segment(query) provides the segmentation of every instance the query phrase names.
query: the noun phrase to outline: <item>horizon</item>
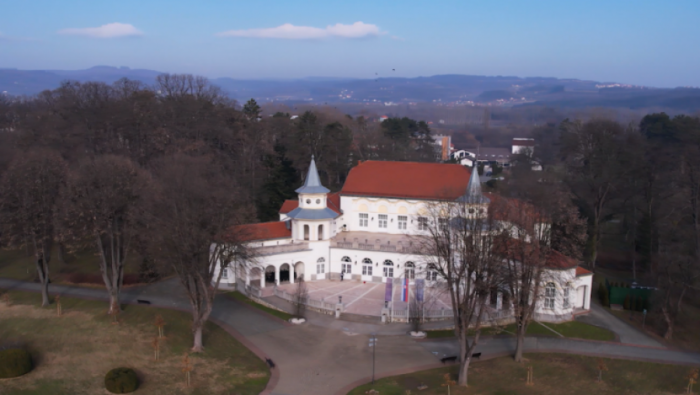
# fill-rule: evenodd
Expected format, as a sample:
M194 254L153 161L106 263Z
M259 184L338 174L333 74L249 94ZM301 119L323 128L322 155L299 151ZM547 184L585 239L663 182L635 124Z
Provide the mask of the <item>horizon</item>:
M417 1L404 2L400 6L363 0L349 4L330 4L318 1L306 1L303 5L274 1L252 4L190 4L180 1L166 3L160 0L145 4L131 0L107 4L70 0L60 3L42 0L29 4L16 0L10 0L0 18L0 67L24 70L82 70L98 65L127 65L131 68L245 80L291 80L311 77L366 79L390 77L412 78L439 75L515 76L522 78L547 77L618 83L663 88L700 86L700 55L695 51L700 35L700 27L692 18L700 12L700 3L689 0L678 0L670 6L650 1L640 1L633 4L609 4L600 0L579 4L561 4L553 0L542 0L530 5L506 0L485 4L465 4L453 0L429 6Z

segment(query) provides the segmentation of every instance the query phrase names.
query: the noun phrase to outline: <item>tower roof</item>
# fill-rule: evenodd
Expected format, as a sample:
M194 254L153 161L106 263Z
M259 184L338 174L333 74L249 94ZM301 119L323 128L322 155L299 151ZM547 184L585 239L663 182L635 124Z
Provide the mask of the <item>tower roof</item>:
M314 194L323 193L327 193L331 191L323 186L322 186L318 172L315 163L314 157L312 154L310 166L303 186L295 190L295 192L300 193Z
M469 204L486 204L490 203L490 199L489 199L482 194L481 184L478 172L477 164L477 160L474 160L474 165L472 169L471 175L467 186L465 195L461 196L458 200Z

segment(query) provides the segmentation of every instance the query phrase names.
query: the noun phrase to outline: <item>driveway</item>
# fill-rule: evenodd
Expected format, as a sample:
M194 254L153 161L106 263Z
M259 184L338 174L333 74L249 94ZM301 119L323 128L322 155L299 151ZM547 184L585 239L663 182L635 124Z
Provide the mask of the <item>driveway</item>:
M616 317L610 313L604 308L595 303L591 303L591 312L587 315L577 317L577 320L583 322L602 327L610 330L616 333L620 339L620 343L652 347L665 348L662 344L635 328Z

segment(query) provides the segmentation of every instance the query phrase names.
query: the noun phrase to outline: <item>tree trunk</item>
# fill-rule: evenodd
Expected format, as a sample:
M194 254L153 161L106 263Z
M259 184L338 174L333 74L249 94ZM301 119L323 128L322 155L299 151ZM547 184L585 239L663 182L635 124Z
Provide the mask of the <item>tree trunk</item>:
M36 261L36 265L38 274L41 286L42 300L42 306L44 307L49 305L50 303L48 290L49 276L48 270L48 266L40 257Z
M192 348L192 352L203 352L202 336L203 322L201 321L195 321L192 326L194 337L194 343Z
M515 362L522 362L523 358L524 339L525 335L526 329L522 324L521 327L516 330L516 346L514 358Z
M119 296L119 292L113 289L110 292L110 302L108 314L119 313L121 310L121 308Z

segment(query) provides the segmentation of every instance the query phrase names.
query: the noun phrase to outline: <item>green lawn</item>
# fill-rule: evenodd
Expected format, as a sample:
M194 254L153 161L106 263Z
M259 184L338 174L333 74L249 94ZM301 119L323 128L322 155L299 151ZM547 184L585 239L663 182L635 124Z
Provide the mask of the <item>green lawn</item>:
M469 370L469 388L451 386L450 391L452 395L478 394L509 395L521 394L526 395L576 395L651 394L675 394L684 393L688 382L686 377L691 368L683 366L656 364L632 361L603 359L608 371L603 371L603 381L598 383L598 359L566 354L527 354L525 363L517 363L508 357L473 363ZM369 384L358 387L351 391L349 395L365 394L369 389L375 389L382 395L440 395L447 394L447 388L443 386L445 373L449 375L452 380L456 380L458 364L447 367L380 379L373 385ZM528 365L533 367L534 386L525 385ZM421 391L416 388L423 383L429 388Z
M576 321L566 322L567 323L553 324L545 323L546 326L561 334L565 337L582 339L606 341L613 341L615 338L614 333L606 329ZM557 337L557 335L537 322L533 322L528 326L527 335L551 336ZM497 327L493 328L486 328L482 329L482 335L511 335L515 333L515 325L511 324L502 328ZM443 338L454 337L454 330L437 330L435 331L427 331L427 338Z
M286 321L294 317L293 315L274 309L268 307L257 303L241 293L237 291L226 293L235 299L242 302L252 306L274 316Z
M48 308L39 308L40 294L10 291L11 307L0 301L0 342L17 341L26 344L35 361L36 368L26 376L1 382L0 391L3 395L62 395L107 393L104 389L104 375L112 368L123 366L135 368L143 384L136 394L259 394L267 384L270 375L266 364L221 328L211 322L206 325L203 340L205 352L190 355L194 369L192 373L193 387L186 390L182 370L182 357L189 351L192 342L191 315L184 312L142 306L126 305L117 325L112 323L112 318L106 314L107 302L61 298L63 316L56 316L55 304ZM161 359L154 362L152 343L158 332L153 322L158 314L165 319L165 339L161 340Z

